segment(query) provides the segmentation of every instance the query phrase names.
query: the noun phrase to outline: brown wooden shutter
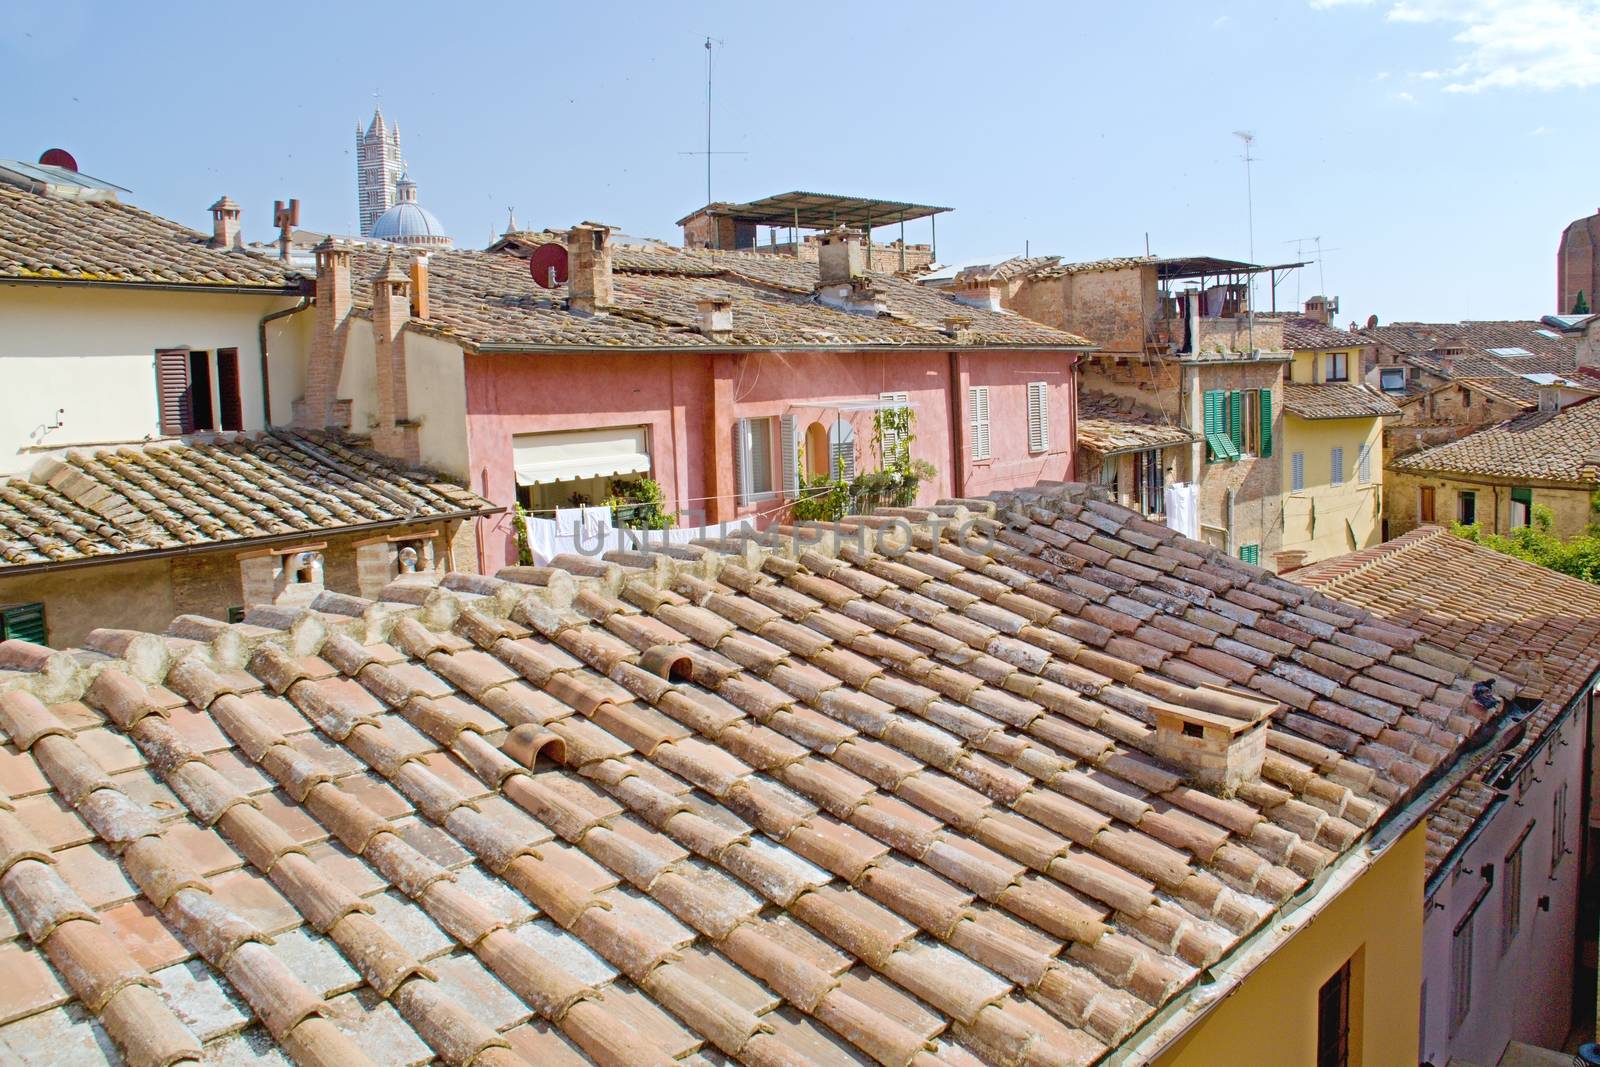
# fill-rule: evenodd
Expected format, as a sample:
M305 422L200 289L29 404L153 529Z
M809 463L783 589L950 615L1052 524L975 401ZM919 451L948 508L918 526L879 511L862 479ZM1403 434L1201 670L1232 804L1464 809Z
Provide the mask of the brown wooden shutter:
M159 350L156 354L156 373L161 434L171 436L192 432L193 418L189 389L189 352L185 349Z
M237 349L228 348L217 350L217 379L220 407L220 428L225 431L235 432L243 429Z

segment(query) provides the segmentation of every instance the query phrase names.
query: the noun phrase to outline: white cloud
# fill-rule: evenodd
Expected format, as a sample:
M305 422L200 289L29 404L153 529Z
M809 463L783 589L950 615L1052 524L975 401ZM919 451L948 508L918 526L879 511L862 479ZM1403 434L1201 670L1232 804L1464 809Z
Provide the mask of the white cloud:
M1215 18L1211 24L1213 28L1221 29L1230 22L1230 15L1224 14Z
M1459 63L1446 69L1417 72L1418 79L1443 81L1445 92L1472 93L1494 88L1521 88L1547 91L1600 85L1600 0L1395 0L1384 14L1387 22L1437 25L1453 29L1452 39L1460 48ZM1373 0L1310 0L1313 8L1369 4Z
M1417 100L1411 93L1402 91L1390 95L1390 99L1398 103L1407 104L1414 104Z

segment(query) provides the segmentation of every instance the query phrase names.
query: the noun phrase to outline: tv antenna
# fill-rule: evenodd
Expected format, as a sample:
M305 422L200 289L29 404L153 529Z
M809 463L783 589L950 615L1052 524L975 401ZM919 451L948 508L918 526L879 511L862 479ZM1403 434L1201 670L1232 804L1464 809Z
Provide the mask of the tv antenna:
M1249 259L1253 267L1255 259L1253 231L1253 200L1252 163L1256 160L1251 153L1255 136L1251 131L1234 130L1233 135L1242 141L1244 149L1243 159L1246 168L1247 184L1247 216ZM1256 274L1252 272L1249 276L1249 313L1248 317L1251 347L1253 351L1253 324L1255 309L1255 288Z
M713 151L712 141L713 61L713 47L723 47L724 41L707 36L704 40L704 47L706 55L706 137L704 150L682 151L680 155L704 155L706 163L706 206L712 204L712 164L714 155L746 155L741 151ZM719 243L717 228L713 226L713 248L717 247Z
M1296 248L1295 258L1299 260L1303 258L1303 245L1308 242L1313 243L1319 272L1319 279L1320 295L1325 297L1329 296L1326 288L1322 257L1325 250L1322 248L1320 235L1309 237L1299 237L1283 242L1287 244L1294 244ZM1297 303L1300 303L1300 288L1299 275L1297 271ZM1339 251L1342 249L1334 248L1325 251Z

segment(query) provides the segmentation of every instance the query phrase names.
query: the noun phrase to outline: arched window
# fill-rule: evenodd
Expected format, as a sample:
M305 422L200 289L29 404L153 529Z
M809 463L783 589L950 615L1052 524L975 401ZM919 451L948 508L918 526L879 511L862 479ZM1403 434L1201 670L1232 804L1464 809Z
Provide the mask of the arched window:
M804 444L806 475L811 478L823 477L830 474L831 454L829 432L827 427L821 422L813 422L806 430Z

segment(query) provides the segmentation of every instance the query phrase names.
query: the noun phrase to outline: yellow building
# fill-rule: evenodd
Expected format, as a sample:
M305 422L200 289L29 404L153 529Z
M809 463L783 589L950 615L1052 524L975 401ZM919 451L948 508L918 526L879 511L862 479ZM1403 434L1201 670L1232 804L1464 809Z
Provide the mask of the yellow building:
M1383 484L1382 439L1383 419L1401 414L1398 408L1387 398L1359 383L1361 340L1353 335L1310 317L1290 319L1285 325L1285 342L1294 353L1284 392L1283 446L1281 450L1284 491L1282 547L1277 562L1281 571L1381 542Z

